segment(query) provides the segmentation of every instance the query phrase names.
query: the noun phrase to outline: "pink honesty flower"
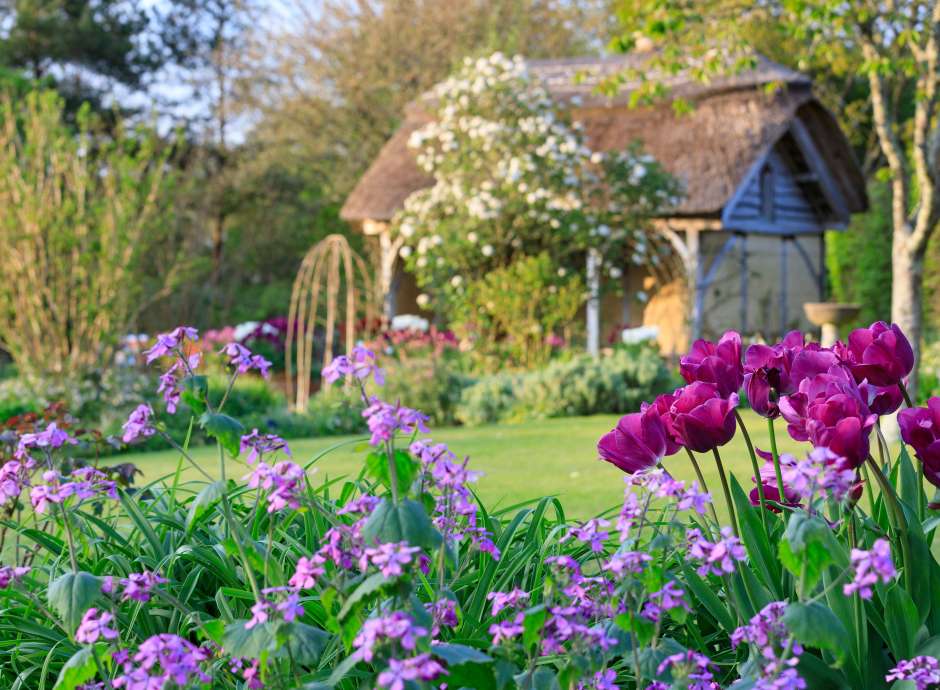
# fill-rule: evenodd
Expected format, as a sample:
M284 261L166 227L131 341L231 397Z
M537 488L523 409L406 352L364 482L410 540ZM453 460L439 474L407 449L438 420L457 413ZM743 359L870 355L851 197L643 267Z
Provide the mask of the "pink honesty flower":
M375 548L366 548L359 564L364 571L369 563L378 568L383 575L388 578L400 576L404 573L402 567L411 563L413 555L420 552L420 548L409 546L406 541L398 543L384 543Z
M604 543L609 536L609 532L604 529L611 524L608 520L600 518L596 518L587 521L581 526L570 528L561 541L563 542L571 539L575 539L583 543L589 544L593 553L601 553L604 549Z
M314 554L311 558L301 557L299 560L294 573L289 580L289 584L296 589L309 589L315 586L316 578L324 574L325 570L323 566L325 562L325 558L319 554Z
M266 454L282 451L289 457L293 456L286 441L277 435L271 434L261 434L256 427L250 434L243 435L240 440L240 452L248 452L246 459L246 463L251 465Z
M267 491L267 497L268 505L267 512L272 513L288 508L296 509L300 507L299 496L305 485L305 473L302 467L292 462L286 461L277 462L273 467L263 462L259 462L252 472L245 477L250 488L256 488Z
M730 528L724 527L721 531L722 538L714 543L707 541L698 528L688 530L687 535L690 556L702 562L702 564L698 569L698 574L703 577L710 573L719 576L733 573L735 569L735 562L746 560L746 551L738 538L733 535Z
M886 682L899 681L906 681L913 682L918 690L926 690L940 683L940 661L931 656L917 656L911 659L899 662L885 677Z
M372 435L369 442L373 445L379 445L391 439L398 430L409 434L417 430L426 433L430 433L426 424L428 417L419 411L399 405L393 405L372 397L369 405L361 414L367 419L367 424Z
M0 589L4 589L10 586L11 584L20 582L31 570L31 567L25 566L0 566Z
M738 396L733 392L726 398L722 397L718 388L712 383L696 381L676 391L675 399L670 410L673 429L684 446L691 450L699 452L707 452L725 444L733 437L736 430L736 422L734 410L738 402Z
M146 363L149 364L159 358L167 355L173 353L181 346L186 339L193 341L198 340L198 331L191 327L181 326L168 333L160 334L157 336L156 343L149 349L143 352L147 356Z
M719 687L714 682L714 677L711 671L713 664L709 658L692 650L671 655L662 661L657 668L657 674L664 674L667 670L671 670L671 677L675 680L685 680L684 686L691 690L708 690Z
M409 615L401 611L395 611L390 614L369 619L364 622L353 642L363 660L372 661L379 647L390 641L395 640L401 648L412 652L416 647L418 639L427 635L428 631L420 626L416 626Z
M663 613L675 609L691 610L685 599L685 591L673 581L669 581L658 591L651 593L641 612L641 616L651 621L659 621Z
M923 465L925 477L935 486L940 487L940 397L932 397L928 402L926 407L919 407L902 410L898 415L898 421L900 428L902 439L913 448L916 456Z
M491 611L491 615L495 616L505 609L515 609L522 603L528 601L530 596L529 593L517 588L515 588L508 592L494 591L488 593L486 599L492 602Z
M384 373L375 363L375 354L363 346L356 346L349 354L336 357L333 361L322 370L322 376L327 383L331 384L344 377L351 376L361 381L371 376L378 386L384 385Z
M83 644L93 644L100 638L106 640L116 639L119 635L118 631L107 626L113 619L113 615L107 612L100 612L95 608L90 608L85 613L82 619L75 635L76 641Z
M497 646L504 642L508 642L522 633L524 628L523 625L524 615L520 612L512 619L499 622L493 624L489 627L488 631L492 638L492 645Z
M889 542L884 539L878 539L873 544L871 550L851 549L851 561L854 571L853 581L843 586L843 592L847 596L857 592L862 599L870 599L873 593L871 587L880 581L885 584L893 580L897 574L893 561Z
M235 367L238 373L243 374L253 369L257 370L263 377L268 378L272 363L259 355L254 355L244 346L236 342L230 342L222 348L221 353L226 355L229 359L229 365Z
M628 552L616 553L604 564L603 569L614 574L619 578L629 574L639 574L645 568L645 564L651 561L652 557L648 553L637 551L626 551Z
M743 382L743 368L741 356L742 348L741 336L737 332L727 331L717 343L704 340L696 340L687 354L680 359L680 372L687 383L704 382L715 385L719 392L720 397L726 398L738 392Z
M123 666L123 673L115 678L112 682L113 687L129 690L158 690L170 685L182 688L198 683L208 683L212 678L202 670L201 665L212 657L211 651L204 647L198 647L178 636L171 634L158 634L147 639L139 645L138 651L131 657L123 651L112 655L114 662Z
M808 686L794 668L799 662L803 649L799 642L791 638L782 618L788 604L779 601L768 604L745 624L734 631L731 636L732 647L737 647L744 642L756 647L759 653L757 657L759 678L756 687L772 690L803 690Z
M442 675L447 673L441 665L431 658L430 654L425 653L415 657L402 660L393 658L388 661L389 665L387 669L379 673L377 680L378 686L388 688L392 690L401 690L415 681L431 681Z
M602 437L598 443L598 452L601 458L613 464L625 472L632 473L655 466L666 456L676 453L679 447L673 440L656 407L648 406L641 412L628 414L622 417L614 429Z
M895 324L889 325L881 320L866 328L855 329L849 336L846 344L838 343L834 349L842 361L847 364L857 382L867 381L875 386L896 386L913 370L914 356L911 345L899 327Z
M20 436L15 453L17 459L24 460L28 458L30 450L37 449L47 452L60 448L66 444L75 445L79 442L64 430L58 427L57 423L51 422L43 431L34 433L27 433Z
M24 489L30 485L29 472L34 463L30 458L25 461L17 460L9 460L0 467L0 504L13 500L18 499Z
M125 443L131 443L139 439L151 436L155 434L152 419L154 412L150 405L146 404L141 404L131 412L127 420L122 426L124 433L121 440Z

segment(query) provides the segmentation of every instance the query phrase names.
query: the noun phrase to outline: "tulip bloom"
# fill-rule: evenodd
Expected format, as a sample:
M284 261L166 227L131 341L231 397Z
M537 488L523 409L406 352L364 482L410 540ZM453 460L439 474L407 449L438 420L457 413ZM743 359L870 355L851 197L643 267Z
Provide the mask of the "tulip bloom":
M671 425L682 444L689 449L698 452L707 452L725 444L734 436L736 430L735 409L738 403L738 397L734 392L726 397L721 395L719 388L713 383L696 381L676 391L675 399L670 409Z
M602 437L598 444L598 452L601 458L613 464L626 473L631 474L656 466L664 456L675 454L679 447L671 438L665 423L654 407L646 407L643 411L623 416L613 430Z
M856 329L849 335L847 344L838 343L835 349L841 359L850 369L857 382L865 380L876 386L887 386L898 385L913 370L914 358L912 347L898 325L879 321L866 328Z
M780 396L795 392L796 383L790 375L793 361L798 352L804 350L804 335L798 331L790 331L781 342L771 346L760 344L751 345L745 353L744 370L744 384L748 400L752 409L760 415L772 419L779 415L778 401Z
M727 397L738 392L742 385L744 374L741 357L742 349L741 337L737 332L727 331L717 343L698 339L692 346L688 354L680 358L680 373L689 384L698 381L714 384L718 389L722 397Z
M898 421L902 439L914 449L916 457L923 463L925 477L935 486L940 487L940 397L933 397L929 400L926 408L911 408L902 410L898 416Z

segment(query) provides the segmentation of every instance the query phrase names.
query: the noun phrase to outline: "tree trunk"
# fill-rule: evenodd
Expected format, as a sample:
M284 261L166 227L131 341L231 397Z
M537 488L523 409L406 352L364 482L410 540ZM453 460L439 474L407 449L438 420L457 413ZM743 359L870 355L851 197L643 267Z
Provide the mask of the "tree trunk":
M912 398L916 398L917 384L917 366L920 360L920 343L922 331L922 283L924 264L923 252L911 249L908 245L908 233L895 227L892 263L892 307L891 320L899 326L910 341L915 357L915 367L911 374L908 389Z

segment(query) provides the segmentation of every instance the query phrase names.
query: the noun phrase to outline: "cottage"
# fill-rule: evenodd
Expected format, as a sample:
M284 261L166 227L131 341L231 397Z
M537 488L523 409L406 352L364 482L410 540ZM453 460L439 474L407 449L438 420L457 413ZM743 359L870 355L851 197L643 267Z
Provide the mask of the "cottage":
M763 59L754 70L704 84L676 78L669 85L672 96L691 103L692 111L679 115L669 102L635 108L629 105L629 86L614 97L600 95L595 88L602 78L640 64L641 56L529 61L529 71L544 81L561 107L569 108L572 118L583 123L591 147L605 151L622 149L637 141L682 183L685 193L681 203L653 224L670 241L684 269L682 276L670 282L657 281L651 274L631 266L623 275L626 299L606 298L588 307L589 345L618 332L624 326L655 326L665 353L683 351L690 337L712 337L729 328L771 337L793 328L808 328L801 304L825 298L825 230L844 230L852 214L867 210L865 183L850 146L830 112L814 97L809 78ZM347 198L340 214L373 240L388 314L416 312L414 281L400 270L397 259L398 241L389 233L389 223L408 195L433 183L417 165L407 143L410 134L429 120L419 100L406 111L405 120Z

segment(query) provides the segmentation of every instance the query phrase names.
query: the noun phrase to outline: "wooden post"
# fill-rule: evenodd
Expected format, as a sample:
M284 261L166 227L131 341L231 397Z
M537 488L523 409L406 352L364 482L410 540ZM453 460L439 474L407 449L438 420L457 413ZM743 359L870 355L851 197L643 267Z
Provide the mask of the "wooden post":
M588 251L586 267L589 296L586 309L587 352L596 358L599 354L600 336L599 311L599 304L600 270L601 258L596 250L592 249Z
M788 243L793 237L783 236L781 238L780 263L780 335L781 339L785 335L787 327L788 305L788 288L789 284L788 275Z
M819 233L819 264L818 279L819 301L826 301L827 281L826 251L825 232Z
M398 253L404 243L404 238L400 236L393 239L389 224L381 221L367 220L363 222L363 234L377 236L379 244L378 286L380 296L382 300L382 317L386 325L390 323L395 314L396 301L394 292L396 287L395 275Z
M740 233L740 252L739 259L740 281L740 328L742 335L746 335L748 331L748 279L749 281L748 270L747 233Z
M704 303L704 292L702 284L703 270L700 243L700 231L696 228L689 228L687 232L688 262L687 262L689 277L688 275L691 304L691 341L701 338Z

